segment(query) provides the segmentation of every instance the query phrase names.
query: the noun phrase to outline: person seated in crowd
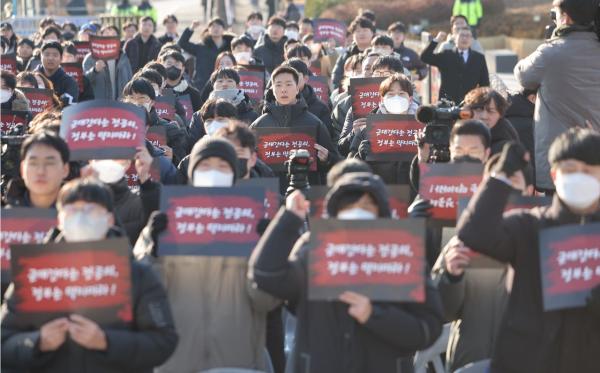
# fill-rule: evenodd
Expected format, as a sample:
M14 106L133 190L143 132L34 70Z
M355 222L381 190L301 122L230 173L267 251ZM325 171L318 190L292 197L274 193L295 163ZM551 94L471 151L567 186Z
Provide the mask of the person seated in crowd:
M0 72L1 85L0 90L0 100L2 113L7 115L14 114L20 115L28 122L31 118L29 102L23 93L17 89L17 79L15 75L10 72L2 69ZM2 132L7 131L3 127ZM22 130L25 131L26 127Z
M165 289L150 266L131 260L131 298L132 319L128 322L121 322L106 326L100 325L93 320L76 313L48 321L39 328L23 326L19 321L19 311L15 306L14 288L9 288L5 307L2 313L2 368L13 368L19 371L72 371L151 372L154 367L163 363L174 352L178 339ZM47 237L45 243L58 242L74 243L122 237L122 231L114 225L114 201L110 189L101 183L90 179L76 179L62 186L57 201L58 225Z
M16 54L17 62L17 71L20 72L25 71L31 58L32 58L34 49L35 48L34 44L32 40L28 38L23 38L18 41L17 46Z
M359 54L349 57L344 67L344 74L341 87L333 91L331 95L331 100L333 108L331 116L332 118L332 139L338 144L344 127L346 116L352 105L352 99L349 92L349 85L351 77L362 77L364 72L363 67L364 58L375 58L376 55L370 53L366 56ZM368 66L368 63L364 69L372 71L372 65Z
M316 128L315 148L317 153L318 172L309 172L309 180L311 184L316 185L324 184L327 170L340 159L339 153L333 144L328 130L318 118L308 111L307 103L298 97L299 93L300 75L293 67L280 66L274 71L271 77L275 101L266 104L263 115L252 123L251 128L294 127L292 126ZM284 174L279 174L281 187L287 186L287 181Z
M557 189L551 205L530 210L517 210L503 215L509 197L516 187L513 176L528 165L529 158L523 147L516 142L505 144L498 162L493 168L490 176L483 181L458 222L456 234L466 247L504 263L511 263L515 273L509 300L492 355L491 372L555 372L594 371L597 367L600 342L600 286L596 285L587 299L586 304L579 307L545 311L542 298L541 267L538 248L540 230L572 224L581 225L600 221L600 152L600 134L590 129L572 129L557 137L550 148L547 159L552 166L552 177Z
M214 256L158 256L158 235L165 230L168 223L167 214L156 212L151 217L134 250L137 259L154 262L160 269L174 313L174 317L180 341L173 355L157 372L195 372L220 367L231 367L264 370L266 363L264 353L266 333L266 313L278 305L279 301L253 286L246 274L248 269L247 258ZM190 156L187 174L189 184L195 187L232 187L241 175L235 148L224 138L205 137L195 144Z
M259 60L253 57L253 51L254 43L252 39L246 35L242 35L233 39L231 43L231 50L234 58L237 64L243 66L252 65L256 66L258 65L262 65L262 61Z
M70 104L78 102L79 92L79 88L77 82L62 69L60 65L62 59L63 49L61 45L58 41L50 41L43 44L41 48L41 64L34 70L43 74L52 82L55 94L66 104Z
M82 85L79 91L79 101L81 102L95 99L93 88L90 81L88 77L84 75L81 76L82 81ZM72 42L63 42L63 48L62 63L79 63L77 56L77 50L75 46Z
M414 353L433 344L440 334L442 327L442 312L440 299L436 289L428 282L426 286L426 298L424 303L376 302L357 292L346 291L331 301L311 301L308 297L308 261L307 257L310 232L300 235L311 205L298 189L287 198L285 207L280 210L261 238L251 257L249 275L259 288L285 301L297 317L294 348L288 362L288 368L294 371L342 372L353 366L359 372L412 371ZM328 216L340 219L365 219L390 218L390 209L386 187L378 176L367 173L348 173L339 178L328 193L325 200Z
M193 111L199 110L201 106L201 98L200 91L188 83L184 76L185 70L185 57L179 52L175 50L169 50L159 56L160 61L166 70L166 88L172 89L176 97L187 95L189 96Z
M263 22L264 21L262 13L258 12L253 12L248 15L246 22L246 30L243 36L246 36L251 39L253 44L252 47L253 47L259 39L263 36L265 29Z

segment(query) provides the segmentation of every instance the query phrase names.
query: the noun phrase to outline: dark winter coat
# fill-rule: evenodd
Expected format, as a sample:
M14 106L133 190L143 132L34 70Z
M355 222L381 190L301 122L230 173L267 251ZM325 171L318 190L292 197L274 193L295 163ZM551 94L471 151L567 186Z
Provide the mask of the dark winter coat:
M70 76L60 67L58 69L53 75L48 77L44 72L43 64L42 66L41 64L34 70L43 74L53 83L54 93L59 97L66 93L67 94L73 97L73 103L78 102L79 92L79 87L75 79Z
M527 150L532 158L531 163L535 165L534 158L535 153L534 148L534 116L535 104L531 102L522 94L515 94L508 97L511 104L507 110L504 116L513 126L517 133L522 144Z
M503 147L505 143L512 141L520 142L519 136L516 131L512 125L506 118L501 118L496 124L490 131L491 133L491 155L493 155L501 152Z
M284 45L287 39L284 35L277 43L273 42L268 35L265 34L256 44L254 50L253 57L263 62L267 73L270 75L273 70L282 63L284 62Z
M142 55L141 50L144 43L140 34L138 34L132 39L128 40L125 44L124 48L130 63L133 74L134 74L139 70L144 67L147 62L154 60L158 57L159 52L162 45L154 35L151 35L146 43L147 53L146 55Z
M358 54L362 52L356 44L352 44L346 52L338 57L333 70L333 88L336 89L340 88L344 74L344 66L348 58L354 55Z

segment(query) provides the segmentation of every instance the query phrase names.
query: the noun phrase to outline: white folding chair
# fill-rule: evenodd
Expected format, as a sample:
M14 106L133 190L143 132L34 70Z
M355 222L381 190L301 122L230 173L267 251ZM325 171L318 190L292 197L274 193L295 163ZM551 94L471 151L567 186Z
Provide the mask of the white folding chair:
M490 366L491 360L489 359L484 359L486 360L475 361L477 362L470 363L460 368L453 373L488 373L490 370Z
M450 328L450 323L444 325L441 335L432 346L425 350L416 352L414 359L414 373L427 373L427 365L431 362L434 368L435 373L445 373L446 371L441 356L446 353L447 345L449 340Z

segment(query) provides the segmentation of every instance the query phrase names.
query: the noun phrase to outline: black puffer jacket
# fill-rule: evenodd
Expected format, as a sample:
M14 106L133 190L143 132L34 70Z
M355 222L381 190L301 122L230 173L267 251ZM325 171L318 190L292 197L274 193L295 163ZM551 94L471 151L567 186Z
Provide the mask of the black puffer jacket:
M517 133L521 142L528 151L532 158L531 163L535 165L533 158L535 154L534 149L534 116L535 104L531 102L522 94L517 94L509 96L510 105L505 114L505 118L510 121Z
M505 118L500 118L496 125L490 130L491 134L491 155L493 155L501 152L503 147L506 142L514 141L518 142L520 141L519 136L517 132L509 121Z
M15 324L16 311L12 297L12 289L8 291L6 305L2 313L2 372L31 372L97 373L104 372L152 372L153 368L161 364L173 353L178 341L169 304L165 290L155 272L147 265L131 260L131 269L133 322L102 328L106 336L108 348L105 352L87 350L69 338L56 351L42 353L39 349L40 331L36 328L18 328ZM47 238L47 242L63 242L62 234L56 228ZM122 237L123 233L116 229L111 229L106 237Z
M277 43L273 42L268 35L265 34L263 38L260 39L255 46L253 57L263 62L267 73L270 75L273 70L282 63L284 62L284 45L287 39L284 35Z
M442 329L442 306L437 290L428 284L426 288L426 300L425 304L407 303L373 302L373 312L365 324L360 324L348 314L348 306L340 302L308 301L307 275L307 249L305 245L309 239L309 233L299 236L305 221L290 211L281 209L259 242L251 258L249 274L261 289L294 305L297 318L295 349L289 360L288 373L323 373L328 372L365 373L377 372L386 373L400 373L413 372L413 356L416 351L426 348L435 342ZM349 177L338 181L329 195L336 195L336 187L364 191L381 198L376 199L381 211L386 211L389 216L386 194L382 181L373 182L374 176L366 176L356 185L348 185L345 180L355 180ZM329 198L327 207L329 212L336 211L335 198Z
M119 225L124 229L133 247L139 234L145 225L148 216L144 211L144 206L142 205L142 201L139 195L132 193L127 184L127 179L123 178L122 180L109 186L113 192L115 211L115 215L118 220Z
M167 146L173 149L173 157L172 161L175 166L186 156L188 147L188 136L186 131L180 127L176 122L172 122L159 118L154 108L152 108L148 116L148 127L157 126L164 126L166 129Z

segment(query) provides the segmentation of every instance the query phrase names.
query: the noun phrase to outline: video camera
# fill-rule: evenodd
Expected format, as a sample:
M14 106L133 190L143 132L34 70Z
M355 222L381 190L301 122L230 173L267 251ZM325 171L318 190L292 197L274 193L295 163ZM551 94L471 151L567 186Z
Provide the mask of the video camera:
M289 183L285 197L289 196L294 190L299 190L306 194L306 193L310 188L308 177L310 166L312 162L311 156L308 150L304 149L295 149L290 152L289 159L284 163L287 168L287 176Z
M430 152L427 163L442 163L450 161L450 155L449 146L451 129L456 120L471 119L473 116L472 110L464 109L445 99L441 99L437 106L422 106L418 108L416 115L418 121L425 124L425 134L422 141L430 145Z

